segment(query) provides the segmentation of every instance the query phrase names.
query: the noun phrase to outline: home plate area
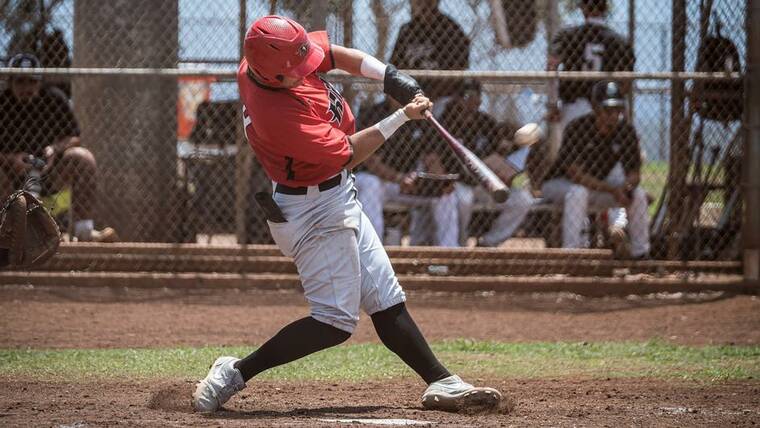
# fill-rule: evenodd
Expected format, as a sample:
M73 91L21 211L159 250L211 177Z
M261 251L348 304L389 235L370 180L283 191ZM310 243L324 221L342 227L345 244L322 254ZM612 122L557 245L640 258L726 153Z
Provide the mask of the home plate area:
M346 418L337 419L321 418L317 421L324 422L343 424L377 425L382 426L429 426L435 423L434 422L406 419L344 419Z

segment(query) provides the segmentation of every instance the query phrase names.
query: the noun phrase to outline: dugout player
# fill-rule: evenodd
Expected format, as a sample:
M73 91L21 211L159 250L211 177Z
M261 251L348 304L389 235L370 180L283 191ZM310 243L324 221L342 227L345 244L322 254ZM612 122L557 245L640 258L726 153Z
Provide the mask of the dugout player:
M595 84L592 91L593 113L581 117L571 122L567 127L559 156L542 187L542 195L549 201L563 205L562 234L563 248L579 248L585 246L581 239L583 222L587 218L589 205L601 208L625 207L629 213L628 230L631 241L631 257L636 258L647 258L650 250L649 233L648 201L646 193L640 186L641 155L636 130L624 120L625 100L619 83L602 81Z
M5 199L16 189L22 188L33 166L28 160L30 155L45 160L46 165L40 172L42 177L39 197L54 194L68 185L72 188L73 236L81 241L113 242L118 240L115 230L109 227L99 230L94 229L94 215L96 191L96 162L92 153L80 144L79 127L69 102L64 94L56 88L43 86L42 78L38 74L10 77L7 89L0 93L0 179L0 198ZM10 58L8 65L12 68L39 68L41 63L34 55L23 53Z
M438 138L431 133L432 128L419 125L415 123L405 126L397 132L375 153L356 169L356 186L359 191L358 199L382 242L385 230L383 208L386 203L399 203L410 207L423 209L430 212L430 220L421 225L410 227L410 245L429 245L428 235L432 235L432 245L446 247L458 247L459 225L457 213L458 198L452 190L441 194L423 194L425 190L415 178L417 173L427 169L423 161L424 151L431 148L430 142ZM401 106L388 96L386 99L361 111L357 122L360 128L369 127L391 114ZM400 237L389 237L389 245L400 245Z
M428 386L422 397L423 406L433 409L490 408L499 404L502 395L495 389L474 387L448 372L436 358L405 307L405 297L382 244L358 201L351 170L370 156L399 128L410 119L420 119L433 104L420 93L417 83L408 76L360 51L330 44L325 31L308 33L295 21L279 16L267 16L253 22L245 37L243 58L238 71L238 86L244 109L244 125L248 141L273 184L273 193L259 194L256 199L265 210L271 234L281 251L295 261L312 314L289 324L246 358L220 357L212 365L206 378L199 382L193 396L193 406L197 411L212 412L218 409L254 376L270 368L290 362L320 350L340 344L349 338L358 322L360 308L368 313L382 342L424 379ZM371 127L355 132L352 112L339 92L318 74L335 68L384 82L385 92L406 105Z
M585 20L583 24L561 30L552 40L547 65L548 71L633 71L635 60L633 49L625 38L608 28L604 21L608 8L608 0L580 0L580 6ZM564 127L574 119L591 112L590 96L594 80L561 80L558 87L559 111L550 112L550 116L557 121L549 142L550 157L552 162L559 149ZM624 93L628 91L624 86ZM549 108L555 109L556 105Z
M496 151L501 139L511 139L516 128L508 123L500 124L489 114L480 110L482 99L482 85L477 80L466 78L462 83L460 92L447 104L441 116L441 123L460 141L480 159L484 159ZM462 180L456 183L455 190L458 199L459 231L459 242L461 246L466 246L470 233L469 227L472 217L475 203L486 203L492 201L491 197L467 171L451 151L444 148L439 152L444 153L444 167L447 172L459 174Z

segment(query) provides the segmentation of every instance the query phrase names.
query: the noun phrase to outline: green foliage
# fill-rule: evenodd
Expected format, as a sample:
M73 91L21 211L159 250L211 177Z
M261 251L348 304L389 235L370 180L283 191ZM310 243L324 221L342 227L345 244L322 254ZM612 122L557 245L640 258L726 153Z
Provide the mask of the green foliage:
M510 378L623 377L677 378L710 382L760 377L760 346L682 346L660 341L643 342L557 343L512 343L457 340L437 343L431 345L439 358L453 371L469 377L480 376L494 376ZM245 347L204 347L199 348L63 350L10 349L0 350L0 376L19 376L73 380L97 378L199 378L204 376L210 363L220 355L244 356L253 349ZM333 348L261 374L266 379L358 381L365 379L382 379L414 375L394 354L379 344L354 344Z

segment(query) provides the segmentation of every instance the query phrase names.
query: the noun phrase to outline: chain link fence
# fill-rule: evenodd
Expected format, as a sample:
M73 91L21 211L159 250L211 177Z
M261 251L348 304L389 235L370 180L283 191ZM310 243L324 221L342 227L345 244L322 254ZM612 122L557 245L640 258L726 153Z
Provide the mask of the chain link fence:
M511 189L507 202L497 205L458 163L439 136L425 123L409 123L355 173L360 200L385 245L451 247L501 247L532 252L550 248L590 248L613 251L615 257L693 260L739 260L741 252L742 200L741 195L743 78L747 62L746 5L740 1L712 0L557 0L423 1L390 0L252 1L150 0L14 0L0 3L0 54L5 60L0 131L3 156L0 193L7 194L36 172L43 176L38 190L61 224L67 240L173 243L270 244L272 238L251 195L272 187L246 144L234 75L240 56L240 40L251 21L270 12L290 16L309 29L327 28L332 43L358 48L415 75L436 104L434 113L442 124L487 163ZM396 108L383 94L379 82L329 74L357 117L357 130L372 125ZM458 174L458 179L443 185L410 187L402 182L421 173ZM34 54L46 71L24 72L19 53ZM47 165L38 169L27 158L31 155ZM162 266L177 267L178 259L166 259Z

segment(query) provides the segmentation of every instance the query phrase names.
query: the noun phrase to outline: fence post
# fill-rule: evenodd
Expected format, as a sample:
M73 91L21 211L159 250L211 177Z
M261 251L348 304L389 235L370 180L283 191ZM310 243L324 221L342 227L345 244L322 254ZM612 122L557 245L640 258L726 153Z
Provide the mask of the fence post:
M686 230L685 224L689 219L684 218L685 212L682 205L687 196L686 179L689 164L688 129L684 112L685 93L683 80L671 80L671 100L670 159L667 185L671 187L667 203L667 236L668 247L667 252L668 258L676 258L680 251L680 246ZM671 49L672 60L671 67L672 71L684 71L685 61L686 10L685 0L672 0L672 30Z
M745 78L745 122L744 161L744 178L743 193L745 201L742 237L744 253L743 258L745 284L757 288L760 284L760 79L760 25L760 0L747 0L747 12L745 20L747 39L747 70Z
M99 166L98 220L117 229L122 239L129 241L168 241L174 239L171 229L182 222L182 208L172 206L167 202L176 192L177 149L176 120L178 84L176 80L153 76L92 76L73 80L74 107L82 130L83 143L93 151ZM75 67L177 67L178 39L178 0L114 0L106 2L98 0L79 0L74 3L74 54L73 63Z
M238 111L238 122L234 125L236 128L236 142L237 150L235 160L235 226L236 242L239 244L246 244L249 240L248 230L250 226L248 220L248 212L252 208L249 203L251 172L251 151L247 143L244 133L242 111L242 102L241 107ZM247 29L247 19L246 0L239 0L239 58L242 58L244 53L244 42Z

